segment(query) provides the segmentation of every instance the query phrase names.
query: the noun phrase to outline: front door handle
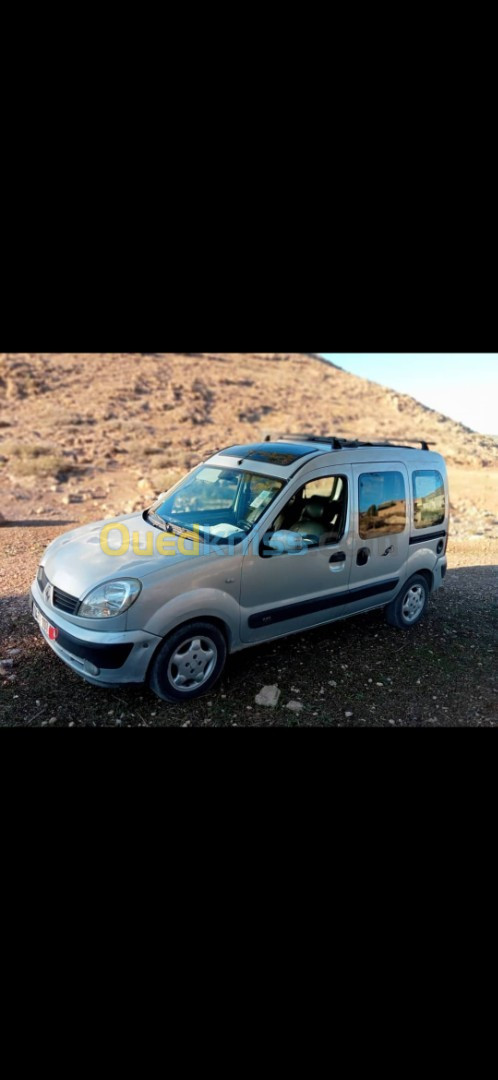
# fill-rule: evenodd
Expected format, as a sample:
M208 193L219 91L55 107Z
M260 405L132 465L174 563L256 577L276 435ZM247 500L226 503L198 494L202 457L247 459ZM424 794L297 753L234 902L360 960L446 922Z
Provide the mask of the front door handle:
M357 565L362 566L366 565L370 556L370 549L364 547L358 551L357 556L357 560L356 558Z
M346 554L343 552L337 552L332 555L329 560L329 564L338 563L343 563L346 559Z

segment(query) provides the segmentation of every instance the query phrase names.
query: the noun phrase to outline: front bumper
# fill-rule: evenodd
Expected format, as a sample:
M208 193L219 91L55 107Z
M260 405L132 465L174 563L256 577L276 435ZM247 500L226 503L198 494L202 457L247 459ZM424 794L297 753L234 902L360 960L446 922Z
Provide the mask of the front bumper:
M46 603L36 580L31 587L32 600L41 613L58 632L58 639L53 642L38 624L38 628L44 639L58 657L74 671L88 681L96 685L111 686L126 683L144 683L148 667L155 649L162 639L142 630L124 632L94 631L79 627L65 619L62 612Z

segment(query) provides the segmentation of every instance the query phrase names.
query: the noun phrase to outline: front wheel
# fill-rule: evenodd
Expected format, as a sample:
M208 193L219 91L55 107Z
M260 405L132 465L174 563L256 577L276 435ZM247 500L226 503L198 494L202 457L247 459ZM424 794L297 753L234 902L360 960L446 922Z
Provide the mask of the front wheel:
M414 575L405 585L397 597L386 607L386 620L391 625L403 629L409 629L418 623L424 615L429 599L429 587L426 579L421 575Z
M187 624L171 634L159 649L154 658L148 676L149 686L158 697L167 702L187 702L197 698L208 692L218 680L225 665L227 650L225 638L219 629L211 623L198 621Z

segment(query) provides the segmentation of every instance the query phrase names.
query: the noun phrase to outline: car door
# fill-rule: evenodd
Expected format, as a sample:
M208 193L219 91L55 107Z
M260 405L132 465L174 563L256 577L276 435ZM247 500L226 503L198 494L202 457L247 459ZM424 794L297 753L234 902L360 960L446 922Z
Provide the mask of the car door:
M305 483L296 481L275 505L270 516L263 520L243 559L241 590L241 639L246 642L254 642L308 628L341 616L347 611L349 578L351 569L353 545L350 526L352 474L350 466L338 466L336 470L326 469L318 470L306 478ZM308 491L317 490L329 491L329 480L332 492L340 488L344 503L339 536L330 533L323 536L315 547L306 546L304 550L294 553L269 551L264 544L264 536L284 514L297 495L302 496L304 488Z
M409 548L410 524L410 491L408 473L403 463L369 462L353 466L352 560L350 580L350 613L389 603L405 577Z

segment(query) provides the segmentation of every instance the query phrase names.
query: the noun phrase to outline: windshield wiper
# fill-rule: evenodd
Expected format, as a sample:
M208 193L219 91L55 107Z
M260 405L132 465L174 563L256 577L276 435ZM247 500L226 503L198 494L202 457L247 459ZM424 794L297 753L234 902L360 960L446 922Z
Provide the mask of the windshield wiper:
M150 522L158 528L163 531L167 531L167 524L162 517L151 510L146 511L144 516L146 521Z
M178 536L187 536L196 542L201 534L205 537L205 530L198 526L196 532L193 527L189 525L178 525L166 520L166 531L170 532Z
M204 534L205 530L201 530L196 534L191 526L185 525L183 526L175 524L163 518L154 511L148 510L144 516L146 521L150 521L154 525L163 531L169 532L179 537L187 535L188 539L198 540L200 531Z

